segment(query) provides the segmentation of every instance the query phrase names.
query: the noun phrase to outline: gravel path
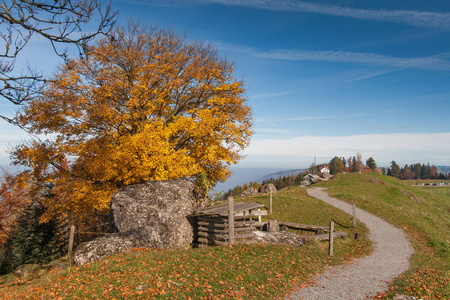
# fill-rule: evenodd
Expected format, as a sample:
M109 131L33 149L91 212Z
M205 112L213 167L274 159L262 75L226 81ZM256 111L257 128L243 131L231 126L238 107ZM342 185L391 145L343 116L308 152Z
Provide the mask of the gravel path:
M347 300L354 299L366 299L388 289L388 282L407 270L410 267L408 261L413 252L413 248L402 231L382 219L357 208L356 213L357 219L365 224L370 230L369 238L374 242L374 250L372 254L368 256L356 259L351 262L344 265L328 268L324 274L319 275L314 278L314 284L310 286L296 290L285 299L343 299ZM307 189L308 194L351 214L351 205L338 199L329 197L327 193L321 188Z

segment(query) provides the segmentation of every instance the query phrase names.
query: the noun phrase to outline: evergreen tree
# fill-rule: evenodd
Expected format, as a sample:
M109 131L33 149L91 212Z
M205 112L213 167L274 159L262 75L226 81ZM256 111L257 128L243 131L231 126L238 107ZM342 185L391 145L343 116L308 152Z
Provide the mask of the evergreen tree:
M366 165L373 171L371 172L375 172L375 171L377 167L377 165L373 157L369 157L366 161Z
M396 178L400 178L400 168L398 164L394 161L392 161L391 164L391 166L388 171L388 175Z
M420 163L417 163L413 165L414 167L413 166L413 171L415 175L415 179L417 179L421 178L421 176L422 168Z
M334 156L336 157L332 158L330 162L329 161L330 174L333 175L337 174L337 173L345 171L345 166L342 161L340 157Z
M64 231L62 230L61 221L55 217L44 223L40 222L40 218L44 213L46 209L39 202L35 201L25 209L23 214L18 218L17 223L12 232L3 246L0 253L0 274L5 274L11 272L19 266L25 264L45 264L62 256L65 245Z
M343 156L341 159L344 166L345 167L347 167L346 160Z

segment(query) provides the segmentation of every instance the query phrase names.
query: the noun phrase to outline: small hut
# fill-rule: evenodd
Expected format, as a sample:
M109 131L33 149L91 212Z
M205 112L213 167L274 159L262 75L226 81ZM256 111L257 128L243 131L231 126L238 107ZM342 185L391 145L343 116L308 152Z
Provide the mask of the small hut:
M263 204L255 203L232 203L231 219L230 216L230 208L229 203L226 203L201 209L197 213L197 222L196 238L199 247L216 246L221 246L231 244L233 239L236 244L256 243L256 236L254 233L257 229L254 224L253 216L266 215L267 211L256 210L265 206Z

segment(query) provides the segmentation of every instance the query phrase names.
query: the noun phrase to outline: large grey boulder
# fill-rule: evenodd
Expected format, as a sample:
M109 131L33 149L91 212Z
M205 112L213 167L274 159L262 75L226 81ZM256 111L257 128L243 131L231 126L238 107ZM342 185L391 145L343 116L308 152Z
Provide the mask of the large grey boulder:
M324 180L323 178L317 175L309 174L308 174L303 177L304 184L305 183L307 185L317 183Z
M277 191L276 186L271 183L270 183L260 186L259 191L259 193L267 194L270 193L276 193Z
M74 259L77 265L99 260L108 255L122 252L133 247L145 247L163 249L177 249L189 247L193 240L193 228L186 216L193 214L195 201L193 193L194 187L193 183L186 179L175 179L177 180L154 181L148 181L144 183L128 186L114 193L111 198L111 214L112 222L119 233L97 239L81 245L77 249L74 255Z
M101 237L85 243L83 243L78 246L74 255L74 260L75 264L79 265L83 265L87 263L101 260L107 256L120 253L137 246L136 245L133 238L129 238L122 236L118 234L114 234L106 237Z
M195 201L193 197L193 193L194 185L189 180L183 179L176 180L156 181L149 181L143 184L131 185L114 193L111 198L111 214L115 225L120 233L126 236L132 236L138 239L141 246L162 249L176 249L188 247L193 242L193 229L186 216L193 214L194 210L193 204Z
M254 196L258 195L258 190L254 188L248 188L248 189L242 192L239 196L240 197L247 197Z

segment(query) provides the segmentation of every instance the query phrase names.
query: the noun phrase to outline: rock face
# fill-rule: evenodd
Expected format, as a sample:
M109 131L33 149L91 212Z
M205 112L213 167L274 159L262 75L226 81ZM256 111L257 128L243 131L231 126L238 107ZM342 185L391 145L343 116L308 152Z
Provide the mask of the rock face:
M259 188L259 193L276 193L277 191L276 187L271 183L263 185Z
M239 196L240 197L245 197L254 196L258 195L258 190L257 190L254 188L250 188L242 192Z
M142 184L130 185L114 193L111 198L111 215L113 223L117 229L118 233L110 236L99 238L79 246L75 252L74 259L77 265L99 260L108 255L125 251L133 247L146 247L162 249L176 249L188 247L193 242L193 228L186 217L194 212L193 203L195 203L193 192L194 186L189 180L183 179L156 181L149 181Z

